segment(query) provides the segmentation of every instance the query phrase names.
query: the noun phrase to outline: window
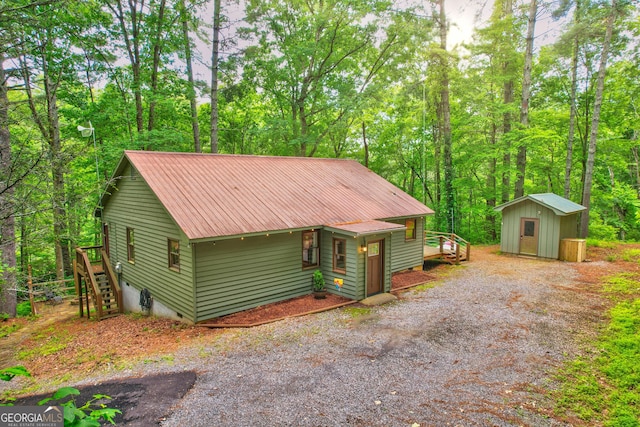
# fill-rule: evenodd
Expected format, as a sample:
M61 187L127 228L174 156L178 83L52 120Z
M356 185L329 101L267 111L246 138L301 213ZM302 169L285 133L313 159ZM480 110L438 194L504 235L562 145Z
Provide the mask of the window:
M128 261L133 263L135 260L135 254L134 233L134 229L132 228L127 227L126 229L127 251L127 255Z
M416 220L414 219L407 219L405 222L406 229L405 234L405 240L415 240L416 238Z
M346 273L346 240L333 238L333 270L342 273Z
M168 239L168 265L169 269L176 271L180 271L180 250L179 241L171 239Z
M319 237L317 231L303 231L302 234L302 254L303 268L310 267L317 267L319 264Z

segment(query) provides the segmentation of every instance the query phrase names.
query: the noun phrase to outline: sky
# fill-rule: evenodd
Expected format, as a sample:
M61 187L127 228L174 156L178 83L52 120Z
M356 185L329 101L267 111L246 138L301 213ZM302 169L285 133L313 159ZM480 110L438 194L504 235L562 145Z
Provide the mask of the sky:
M445 11L450 22L448 37L448 48L453 49L458 46L472 41L474 29L484 27L491 14L493 4L493 0L445 0ZM534 50L538 50L543 45L553 42L560 34L562 22L553 21L549 12L539 7L535 35ZM225 0L222 0L224 14L228 17L230 25L222 31L221 37L233 37L234 29L241 25L241 20L244 14L243 0L235 5L227 5ZM202 62L195 66L197 78L206 81L210 81L211 43L206 44L202 42L197 47L202 58ZM201 16L207 22L211 22L213 13L213 2L212 0ZM402 0L415 2L420 0Z

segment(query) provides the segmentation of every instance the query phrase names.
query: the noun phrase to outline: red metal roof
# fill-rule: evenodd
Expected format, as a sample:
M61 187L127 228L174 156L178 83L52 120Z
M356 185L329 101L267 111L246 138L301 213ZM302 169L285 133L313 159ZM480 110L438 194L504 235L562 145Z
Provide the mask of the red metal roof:
M345 223L331 224L326 224L327 228L339 230L356 236L360 236L369 234L373 234L386 231L397 231L406 229L405 225L375 220L370 220L366 221L358 221Z
M313 158L156 152L140 151L126 151L116 173L124 167L126 159L132 164L189 239L205 239L226 236L312 227L333 224L428 215L433 211L384 179L353 160Z

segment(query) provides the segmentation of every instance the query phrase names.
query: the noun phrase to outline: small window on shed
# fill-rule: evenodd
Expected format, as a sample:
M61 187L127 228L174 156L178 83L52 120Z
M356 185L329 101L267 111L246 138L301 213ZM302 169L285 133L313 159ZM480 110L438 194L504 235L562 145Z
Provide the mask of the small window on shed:
M416 220L414 219L406 219L405 222L406 229L405 234L405 240L415 240L416 238Z
M319 235L318 231L302 231L302 254L303 268L312 267L317 267L319 264Z
M333 269L335 272L346 273L346 239L339 239L333 238Z
M132 228L127 227L126 229L127 251L127 255L128 261L133 263L135 260L135 252L134 233L134 229Z
M168 239L168 265L169 269L176 271L180 271L180 248L179 241L171 239Z

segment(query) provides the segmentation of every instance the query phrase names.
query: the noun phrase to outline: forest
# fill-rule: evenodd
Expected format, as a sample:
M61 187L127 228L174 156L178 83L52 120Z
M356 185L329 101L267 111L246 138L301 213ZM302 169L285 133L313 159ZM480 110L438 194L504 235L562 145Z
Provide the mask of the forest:
M582 237L611 240L640 240L640 172L638 147L640 76L640 17L635 0L495 0L484 4L486 19L477 19L468 42L450 43L451 31L461 29L447 11L461 8L459 1L446 0L393 2L385 0L0 0L0 242L2 278L1 312L15 315L16 290L24 286L29 265L38 280L70 277L73 248L100 243L100 225L93 213L119 159L125 149L289 156L308 156L356 159L436 211L427 221L428 229L456 233L475 244L497 242L500 234L500 217L493 207L526 194L553 192L588 207L576 227ZM542 19L559 30L553 40L543 40L538 30Z

